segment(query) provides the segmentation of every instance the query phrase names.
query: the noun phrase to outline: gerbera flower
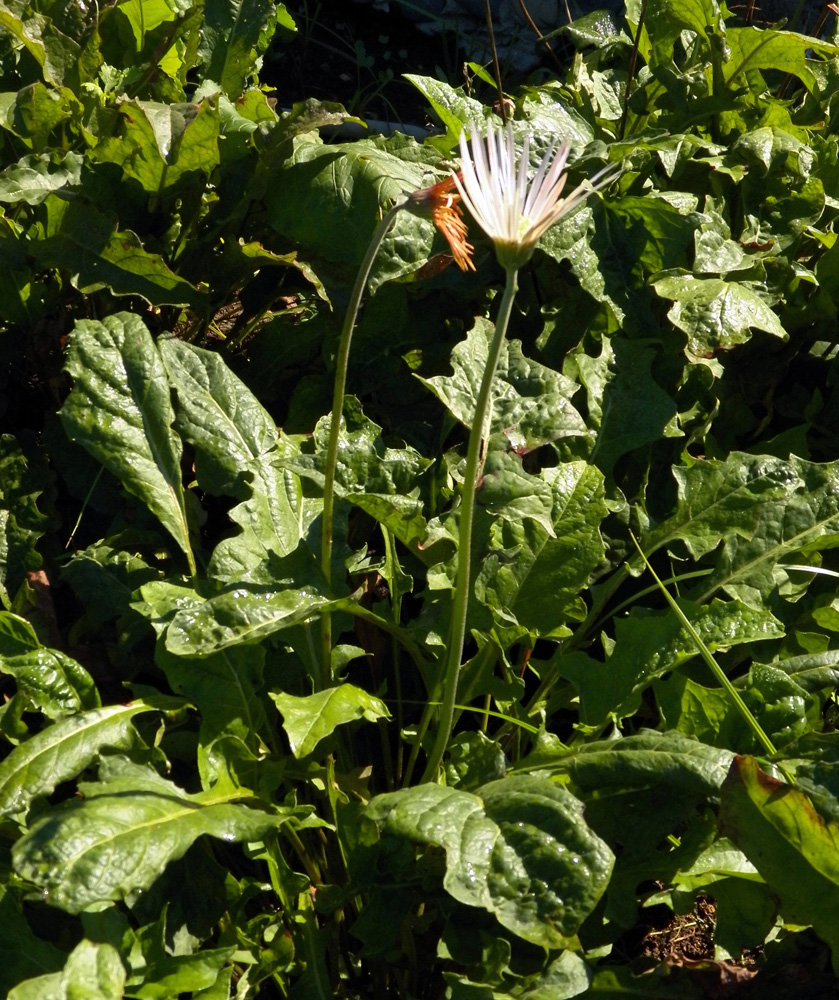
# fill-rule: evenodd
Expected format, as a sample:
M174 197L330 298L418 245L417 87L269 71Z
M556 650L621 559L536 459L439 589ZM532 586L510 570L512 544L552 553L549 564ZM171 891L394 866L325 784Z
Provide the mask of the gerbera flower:
M511 124L495 131L490 120L485 139L481 137L476 124L472 124L471 154L465 130L460 135L462 172L451 177L466 208L494 244L499 263L506 268L517 269L529 260L540 237L564 216L571 212L594 191L615 177L614 167L608 167L561 198L568 177L564 171L570 150L570 143L552 144L544 156L532 181L528 180L529 137L525 136L521 155L517 158Z
M455 178L449 177L427 188L420 189L409 195L407 207L413 211L419 210L430 214L433 223L447 240L455 261L462 271L475 269L470 257L474 247L466 241L468 232L460 204L460 196L455 190Z

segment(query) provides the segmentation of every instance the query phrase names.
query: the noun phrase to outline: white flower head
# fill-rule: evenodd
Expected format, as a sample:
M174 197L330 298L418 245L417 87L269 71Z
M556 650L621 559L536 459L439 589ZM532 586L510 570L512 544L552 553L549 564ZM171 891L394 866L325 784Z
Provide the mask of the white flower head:
M486 138L481 136L475 122L471 127L471 155L465 129L460 136L462 172L453 178L463 204L494 244L499 262L504 268L519 268L529 260L538 241L545 232L574 209L594 191L614 178L615 171L608 167L561 198L568 177L564 171L570 150L570 143L552 144L544 156L532 180L528 178L529 137L525 136L521 155L517 159L511 123L495 132L491 120L487 125Z

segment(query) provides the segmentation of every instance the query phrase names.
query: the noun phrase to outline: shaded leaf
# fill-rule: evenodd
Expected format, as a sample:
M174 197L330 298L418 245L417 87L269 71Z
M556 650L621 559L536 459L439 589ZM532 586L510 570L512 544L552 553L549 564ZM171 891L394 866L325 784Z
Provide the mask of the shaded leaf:
M120 954L115 947L107 943L95 943L85 939L78 944L69 955L62 971L22 982L8 995L8 1000L97 1000L123 1000L126 978L126 974Z

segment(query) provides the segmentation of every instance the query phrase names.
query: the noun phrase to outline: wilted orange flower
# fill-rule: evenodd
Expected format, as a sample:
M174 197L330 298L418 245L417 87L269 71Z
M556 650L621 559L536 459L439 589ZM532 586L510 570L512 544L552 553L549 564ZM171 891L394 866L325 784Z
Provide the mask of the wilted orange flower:
M460 205L461 195L454 190L455 182L454 177L449 177L427 188L417 190L408 197L409 207L416 211L428 212L433 223L446 239L449 245L455 261L462 271L475 269L470 257L474 247L466 241L468 231Z

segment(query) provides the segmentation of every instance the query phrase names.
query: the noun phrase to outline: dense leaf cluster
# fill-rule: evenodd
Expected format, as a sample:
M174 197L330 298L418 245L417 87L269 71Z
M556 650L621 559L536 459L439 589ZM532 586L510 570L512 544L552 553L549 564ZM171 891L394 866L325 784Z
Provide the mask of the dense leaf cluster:
M564 30L574 50L564 80L538 80L516 90L514 132L539 156L557 134L573 141L572 183L611 163L620 177L545 236L521 278L515 313L496 379L476 514L468 648L443 783L417 783L433 735L454 579L465 438L483 371L501 279L490 245L472 228L477 274L456 272L429 220L401 212L378 257L354 346L339 449L334 566L328 586L317 561L334 352L351 283L381 213L412 190L445 176L464 123L491 115L474 91L412 75L442 127L421 143L403 135L339 142L343 109L309 103L287 110L258 83L263 57L293 38L293 18L274 0L122 0L118 3L0 2L0 614L0 901L6 944L0 991L11 998L450 998L699 997L718 968L749 955L770 990L775 967L839 965L839 793L836 694L839 677L839 403L837 371L839 140L831 118L839 83L839 47L830 40L741 23L717 0L631 0L624 21L592 14ZM714 967L650 966L637 942L652 913L689 914L700 897L714 903ZM711 652L776 749L769 756L700 654ZM319 661L318 615L328 610L338 642L328 666ZM648 575L643 555L676 597L677 615Z

